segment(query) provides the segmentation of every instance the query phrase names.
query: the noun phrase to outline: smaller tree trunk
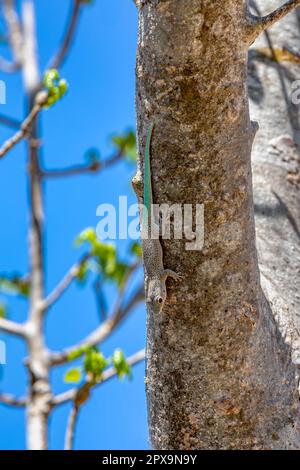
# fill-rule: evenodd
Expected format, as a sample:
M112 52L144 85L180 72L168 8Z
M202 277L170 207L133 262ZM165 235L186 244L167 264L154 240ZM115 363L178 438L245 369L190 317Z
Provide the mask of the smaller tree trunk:
M46 450L48 446L48 418L50 410L51 393L49 379L49 366L46 347L44 343L43 326L43 313L42 302L44 297L43 234L43 214L42 191L39 150L38 145L38 123L35 119L28 143L30 214L30 230L29 237L31 266L30 291L30 306L29 317L26 327L29 355L27 364L30 378L29 385L29 397L27 409L27 441L29 450ZM29 112L34 105L35 98L40 82L37 59L34 6L32 0L26 0L23 4L24 41L23 50L23 78L29 104Z

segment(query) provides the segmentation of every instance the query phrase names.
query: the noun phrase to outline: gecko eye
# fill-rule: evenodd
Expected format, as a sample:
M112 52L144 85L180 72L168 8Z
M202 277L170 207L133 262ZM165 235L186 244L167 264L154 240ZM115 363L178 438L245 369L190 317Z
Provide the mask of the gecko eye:
M157 300L157 301L160 305L163 301L162 297L158 297Z

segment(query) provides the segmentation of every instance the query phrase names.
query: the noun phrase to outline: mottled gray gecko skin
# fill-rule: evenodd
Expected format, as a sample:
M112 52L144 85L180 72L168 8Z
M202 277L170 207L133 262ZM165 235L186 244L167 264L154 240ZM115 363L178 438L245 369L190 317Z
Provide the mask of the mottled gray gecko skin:
M142 240L141 240L145 273L146 299L148 309L154 314L161 314L167 297L166 281L169 276L177 281L181 280L184 276L169 269L164 269L163 258L163 251L159 238L151 238L151 233L155 233L153 229L159 230L159 227L152 224L152 232L151 229L151 207L147 208L148 215L147 218L147 227L143 227L143 208L141 212L141 226ZM144 181L144 192L143 189L143 178L139 170L131 182L141 205L146 198L153 205L153 199L151 179L151 173L146 171L145 174L148 175L148 181ZM150 171L150 157L149 146L146 146L144 168L148 165ZM148 238L143 237L143 230L150 236ZM152 127L148 134L148 138L151 139ZM150 197L145 198L145 194Z

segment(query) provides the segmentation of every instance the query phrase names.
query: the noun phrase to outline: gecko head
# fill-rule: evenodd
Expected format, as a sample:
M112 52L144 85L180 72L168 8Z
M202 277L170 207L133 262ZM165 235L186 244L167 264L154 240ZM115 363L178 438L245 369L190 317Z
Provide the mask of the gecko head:
M166 300L167 294L165 284L165 282L160 280L153 280L155 281L150 281L148 288L147 302L149 310L155 314L160 314L164 306Z

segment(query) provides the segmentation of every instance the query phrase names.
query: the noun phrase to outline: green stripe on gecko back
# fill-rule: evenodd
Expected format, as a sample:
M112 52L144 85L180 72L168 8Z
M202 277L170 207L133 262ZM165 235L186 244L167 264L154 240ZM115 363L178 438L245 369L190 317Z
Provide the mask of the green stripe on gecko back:
M153 132L154 124L151 124L147 134L146 144L145 148L144 169L144 205L148 211L143 211L142 221L143 229L146 229L149 225L151 213L152 197L152 191L151 170L150 153L152 133Z

